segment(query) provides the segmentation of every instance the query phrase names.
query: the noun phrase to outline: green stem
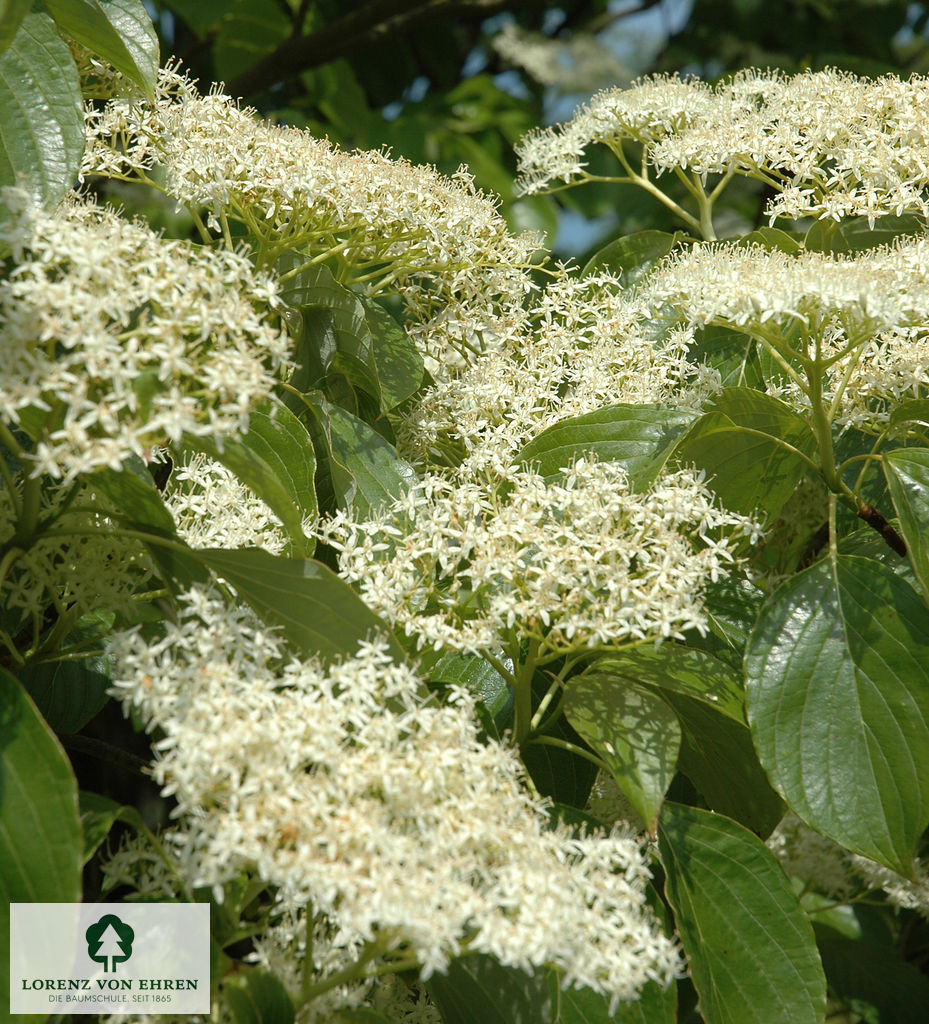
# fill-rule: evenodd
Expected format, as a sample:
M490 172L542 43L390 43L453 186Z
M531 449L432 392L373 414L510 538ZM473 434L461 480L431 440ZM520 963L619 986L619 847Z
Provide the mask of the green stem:
M530 639L526 658L520 667L514 682L514 739L517 746L521 746L527 739L530 733L532 720L532 682L536 667L536 658L538 653L540 642L537 638Z
M595 754L567 741L556 737L545 735L538 735L531 738L529 742L532 746L536 744L549 746L568 751L587 760L602 770L608 770L606 764Z
M298 998L298 1009L310 1002L318 996L332 989L370 975L366 969L368 964L386 951L383 941L375 941L367 944L362 950L358 960L354 963L329 975L316 983L302 986Z
M563 690L563 685L561 680L556 676L542 699L530 722L530 735L534 733L540 726L547 710L555 696ZM560 707L560 701L556 708Z

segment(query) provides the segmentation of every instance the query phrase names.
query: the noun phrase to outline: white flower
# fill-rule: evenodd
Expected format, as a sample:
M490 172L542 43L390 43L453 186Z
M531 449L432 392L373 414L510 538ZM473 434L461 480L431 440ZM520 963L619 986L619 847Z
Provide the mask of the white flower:
M119 218L110 211L74 201L50 213L15 203L16 194L7 188L3 199L13 199L16 212L0 229L0 237L14 252L0 285L0 418L19 425L29 410L40 411L45 424L37 440L34 471L68 480L80 473L106 467L117 469L129 454L142 455L151 442L179 441L184 433L211 436L218 441L245 428L250 410L269 395L279 370L287 364L289 342L268 320L269 286L242 257L161 238L144 225Z
M548 481L531 470L511 469L495 487L469 481L455 483L432 473L373 521L354 521L343 512L320 526L320 535L339 550L342 576L358 584L363 599L382 616L400 626L420 644L478 652L498 650L512 632L540 640L542 652L622 645L628 642L682 636L688 629L706 630L701 600L705 585L734 560L727 539L709 539L718 530L752 531L752 523L717 508L700 478L687 470L661 476L645 494L632 491L625 470L617 463L576 462L559 481ZM370 558L369 537L387 543L388 549L380 558Z
M178 867L190 885L220 885L247 870L278 889L282 909L310 907L327 918L347 947L378 938L417 957L423 977L440 970L465 947L527 970L548 963L564 971L565 983L591 987L616 999L632 999L650 978L667 984L681 968L677 948L659 929L646 904L647 866L637 839L620 829L578 838L565 827L549 828L547 808L527 792L516 752L500 744L480 742L471 695L453 689L445 706L425 698L420 681L408 667L391 661L381 641L361 645L356 656L329 668L290 659L276 636L241 609L227 607L215 594L201 590L182 597L180 613L159 642L132 632L117 637L112 649L118 693L162 733L154 775L176 799L183 828L176 832Z

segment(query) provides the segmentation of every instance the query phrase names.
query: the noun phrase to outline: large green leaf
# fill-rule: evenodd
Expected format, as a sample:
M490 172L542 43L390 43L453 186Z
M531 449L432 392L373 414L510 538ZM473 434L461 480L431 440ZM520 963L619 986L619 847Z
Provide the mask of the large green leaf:
M38 663L19 670L19 678L50 726L60 733L76 733L100 711L109 698L107 692L112 683L105 658L97 656L85 659Z
M474 1024L479 1021L483 1024L548 1024L551 1020L551 1006L544 972L528 975L512 967L504 967L491 957L483 955L473 955L452 961L445 974L433 974L426 985L428 992L441 1011L444 1024Z
M331 420L331 411L334 407L320 390L312 389L298 396L288 391L283 396L284 404L295 413L306 428L313 444L316 464L315 485L321 511L334 512L337 508L350 509L358 487L352 474L333 451L333 432Z
M140 0L45 0L45 5L62 32L105 60L151 95L154 91L159 65L159 44L151 19Z
M735 387L764 388L763 364L754 339L729 327L711 325L704 328L690 347L688 355L694 363L705 363L719 372L724 387Z
M661 690L670 690L707 703L721 713L744 725L744 698L740 675L728 664L704 651L667 642L656 648L652 645L638 645L598 660L594 666L594 672Z
M647 275L661 259L665 257L683 236L681 232L670 233L654 230L646 230L619 238L603 247L588 261L582 272L583 277L601 270L620 275L623 287L631 287Z
M681 730L676 714L656 693L620 677L598 670L572 678L568 683L564 704L564 713L571 725L608 766L618 786L641 819L650 835L654 836L659 811L676 769L681 737Z
M816 448L815 438L805 421L783 402L749 388L733 387L724 389L682 439L676 449L676 457L684 464L694 463L712 478L712 487L726 507L744 514L752 514L759 510L773 520L790 497L808 464L802 456L811 457Z
M77 71L68 46L58 33L52 19L44 13L30 13L23 20L15 37L0 58L0 185L17 185L29 190L37 202L48 205L56 204L74 186L84 147L83 111Z
M776 789L803 820L833 840L909 877L917 842L929 822L929 612L917 593L899 576L880 562L854 556L840 555L822 561L786 582L766 601L748 646L745 661L748 716L759 757Z
M5 1015L9 1007L9 908L11 903L51 902L74 903L81 899L82 840L77 785L66 755L18 681L0 668L0 1005Z
M700 1011L706 1024L823 1024L826 1001L826 985L811 926L777 860L758 838L728 818L700 809L667 802L659 822L659 850L667 878L665 889L689 963L691 976L700 998Z
M399 456L393 446L363 421L340 407L332 405L328 407L332 455L351 473L357 486L353 501L353 507L356 513L365 517L392 503L408 490L417 478L414 468Z
M13 40L22 22L32 5L32 0L0 0L0 55L4 52Z
M898 449L883 455L883 465L892 500L899 519L900 529L907 546L908 555L924 595L929 599L929 449Z
M382 410L387 411L397 406L415 392L422 384L424 373L424 361L415 344L400 324L381 306L372 300L361 298L366 317L366 322L373 342L373 356L380 386Z
M523 448L517 457L517 462L537 466L542 476L555 477L580 456L593 455L600 461L614 461L622 463L628 471L632 482L637 489L646 489L658 473L680 434L695 419L692 413L671 407L636 405L616 405L562 421L546 429Z
M275 406L267 411L255 411L250 414L248 432L235 439L225 439L221 450L212 439L200 437L184 438L189 447L202 451L222 463L271 508L284 525L295 553L302 555L312 555L315 541L303 533L304 519L316 520L317 508L314 476L316 465L312 441L305 427L286 406Z
M292 1000L282 982L271 973L255 969L240 970L226 979L223 984L222 989L228 1007L235 1024L293 1024L295 1012Z
M268 624L280 626L286 638L306 656L318 655L325 662L355 654L359 643L369 637L383 636L391 640L389 627L366 606L345 581L319 562L273 556L260 549L201 549L195 553L201 561L234 588ZM402 651L393 640L391 646L395 656L402 658Z
M676 713L682 729L679 768L691 781L709 808L732 818L762 837L769 836L783 816L784 804L772 788L758 759L748 728L722 713L706 702L666 689L664 696Z

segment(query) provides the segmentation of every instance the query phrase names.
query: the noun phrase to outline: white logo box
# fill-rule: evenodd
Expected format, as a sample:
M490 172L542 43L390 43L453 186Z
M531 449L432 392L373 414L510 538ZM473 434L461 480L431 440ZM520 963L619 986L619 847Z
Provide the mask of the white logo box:
M12 903L10 923L10 1013L143 1014L170 1013L210 1013L210 909L208 904L154 903L102 903L98 904Z

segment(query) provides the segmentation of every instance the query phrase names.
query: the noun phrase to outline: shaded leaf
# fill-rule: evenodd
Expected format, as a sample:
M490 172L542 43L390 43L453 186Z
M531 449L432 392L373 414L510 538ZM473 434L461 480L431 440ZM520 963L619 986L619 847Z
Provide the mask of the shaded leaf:
M666 256L684 235L680 232L670 233L654 230L645 230L613 240L597 252L582 269L582 276L604 271L620 275L620 281L623 287L630 287L648 275L658 262Z
M32 0L1 0L0 5L0 55L4 52L10 44L18 31L21 23L32 6Z
M445 974L433 974L426 984L427 991L440 1010L445 1024L473 1024L477 1020L483 1024L548 1024L551 1020L551 1010L545 974L528 975L512 967L504 967L491 957L484 955L473 955L451 961Z
M134 807L121 805L115 801L95 793L81 790L79 794L80 820L83 833L83 863L86 864L105 840L116 821L122 821L136 828L142 827L142 820L138 812Z
M219 576L230 583L242 598L248 602L267 624L280 626L286 638L306 656L318 655L324 662L354 655L360 642L370 637L383 636L390 639L390 628L366 606L345 581L319 562L273 556L260 549L202 549L195 552L197 557ZM402 650L392 640L391 647L396 657L403 658Z
M246 969L227 977L222 986L225 1001L235 1024L293 1024L295 1017L293 1002L283 984L273 975L262 970Z
M404 329L384 308L374 301L361 298L366 317L366 321L372 340L373 356L380 388L381 407L384 412L394 408L413 394L422 384L424 373L424 362L415 344Z
M674 711L656 694L625 679L600 670L596 670L571 678L565 694L564 713L571 725L609 767L616 783L653 837L661 805L676 769L681 736L681 729Z
M75 903L81 899L82 834L78 813L77 785L66 755L17 679L0 668L0 936L9 937L10 903L58 902ZM9 1011L9 955L0 955L0 1006Z

